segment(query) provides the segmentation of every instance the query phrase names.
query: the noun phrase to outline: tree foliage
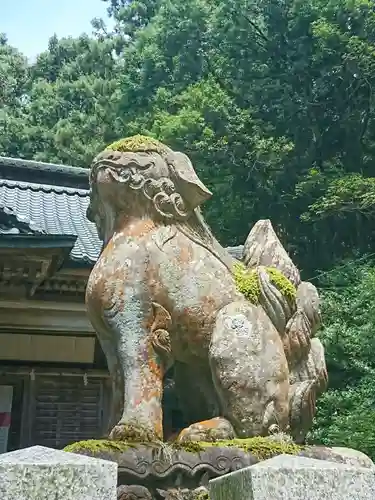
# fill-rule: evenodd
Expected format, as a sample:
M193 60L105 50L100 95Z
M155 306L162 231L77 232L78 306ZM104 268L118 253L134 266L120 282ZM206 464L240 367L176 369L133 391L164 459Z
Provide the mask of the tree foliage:
M23 105L25 97L29 89L28 70L26 58L21 55L18 51L7 43L7 39L5 35L0 33L0 155L18 156L23 154L22 148L23 144L22 139L24 135Z
M375 378L375 359L373 354L375 350L375 312L373 307L375 290L375 269L373 265L358 263L352 261L332 271L321 280L324 300L324 325L321 335L326 351L327 366L330 377L330 389L320 399L315 425L310 435L310 441L333 446L347 446L363 451L375 459L375 388L373 382Z
M339 259L350 256L353 249L363 252L371 251L375 236L373 229L375 190L373 155L375 140L373 93L375 73L375 11L370 0L208 0L105 0L113 29L109 31L104 20L94 20L95 35L70 39L51 38L47 50L31 65L2 38L0 49L0 73L3 84L0 148L2 153L87 167L92 156L108 142L133 133L149 133L191 154L200 175L216 194L206 208L206 216L224 244L242 243L254 221L260 218L270 218L307 277L317 269L328 269Z

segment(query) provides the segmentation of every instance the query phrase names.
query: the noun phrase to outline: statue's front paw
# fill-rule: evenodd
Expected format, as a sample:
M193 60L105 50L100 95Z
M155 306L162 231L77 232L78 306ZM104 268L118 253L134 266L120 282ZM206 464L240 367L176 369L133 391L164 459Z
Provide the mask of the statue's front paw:
M235 439L235 431L229 421L221 417L217 417L212 419L192 424L188 427L182 430L177 438L177 442L180 443L195 441L211 442L214 441Z
M135 425L127 423L123 423L119 422L112 430L109 436L109 439L115 441L140 442L153 442L161 440L161 436L158 436L155 432L150 429Z

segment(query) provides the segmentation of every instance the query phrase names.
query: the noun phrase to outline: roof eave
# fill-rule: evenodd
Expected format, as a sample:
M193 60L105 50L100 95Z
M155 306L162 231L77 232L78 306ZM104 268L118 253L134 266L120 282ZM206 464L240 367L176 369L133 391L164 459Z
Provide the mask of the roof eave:
M15 248L19 249L24 248L35 249L60 248L66 250L70 253L72 250L77 239L77 236L58 235L22 234L0 234L0 249Z
M68 260L64 263L63 267L65 268L74 269L89 269L93 268L97 260L92 260L89 256L85 255L81 257L75 257L74 255L70 255Z
M89 170L84 168L33 161L16 158L4 157L0 157L0 177L3 178L18 181L23 181L37 183L44 183L52 185L72 187L83 189L89 189Z

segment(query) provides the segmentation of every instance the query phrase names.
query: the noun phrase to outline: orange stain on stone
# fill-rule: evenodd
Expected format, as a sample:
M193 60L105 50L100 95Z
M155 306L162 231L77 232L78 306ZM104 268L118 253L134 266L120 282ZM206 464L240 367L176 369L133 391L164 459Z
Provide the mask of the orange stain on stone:
M154 229L156 228L155 222L150 219L143 219L127 225L126 231L123 232L124 236L136 238L140 238L146 235Z
M220 427L221 425L222 427L222 423L220 419L212 419L208 420L202 421L196 424L196 425L201 426L208 429L215 429Z
M157 418L154 425L154 431L157 437L161 439L163 439L163 430L162 415L162 411L161 408L159 412L160 414L160 418Z
M145 331L150 332L154 321L154 317L152 309L149 314L142 320L142 325L145 330Z
M191 261L193 257L193 253L191 245L187 245L180 248L179 260L181 264L189 264Z
M145 357L145 360L140 360L144 367L141 372L142 385L141 388L141 396L139 402L136 403L139 404L152 401L154 399L158 400L162 394L162 385L163 373L162 366L158 363L157 358L152 345L150 341L147 342Z

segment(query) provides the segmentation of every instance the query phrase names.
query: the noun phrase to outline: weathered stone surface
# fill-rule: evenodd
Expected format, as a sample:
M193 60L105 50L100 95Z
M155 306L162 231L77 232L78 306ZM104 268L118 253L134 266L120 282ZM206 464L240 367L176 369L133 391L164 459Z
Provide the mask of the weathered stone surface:
M316 287L312 283L306 282L301 282L297 289L296 303L298 308L304 312L309 321L310 325L311 332L311 336L314 336L319 327L321 322L320 299Z
M117 488L117 500L152 500L152 496L150 492L146 487L139 485L122 485Z
M221 417L217 417L209 420L208 422L198 422L193 424L182 431L179 435L177 441L179 443L200 441L204 441L207 437L211 438L210 441L226 440L230 440L236 437L233 427L227 420ZM212 431L208 434L209 428Z
M317 337L310 340L310 347L307 358L301 360L291 368L290 375L290 380L292 384L309 380L314 381L316 390L320 394L326 389L328 381L328 377L324 354L324 349L321 342Z
M261 307L252 305L242 301L229 304L219 312L211 339L210 352L210 361L214 382L221 387L220 400L226 414L231 415L233 425L238 436L242 438L252 435L266 435L272 425L276 424L282 429L286 429L289 424L289 383L287 363L279 334ZM274 376L278 373L277 382Z
M283 337L283 343L285 352L288 362L290 368L292 368L307 357L310 349L311 342L310 338L311 330L308 318L302 310L298 309L290 319L286 325Z
M287 326L297 308L295 287L300 285L299 273L279 241L269 221L259 221L250 233L244 248L243 261L247 267L258 266L256 287L260 294L254 304L238 285L235 270L239 263L219 244L203 219L199 208L212 194L198 178L188 157L152 139L137 136L116 142L94 159L90 175L91 194L88 216L96 224L99 236L103 241L103 251L90 276L86 292L88 314L106 356L113 387L113 402L111 407L110 440L146 441L163 440L162 399L164 374L174 364L176 391L182 404L184 421L199 424L183 431L184 439L194 438L199 427L199 439L209 440L213 428L217 428L217 417L226 417L229 438L233 427L237 436L245 437L268 433L271 426L277 423L282 432L294 426L295 434L303 436L315 411L315 378L296 382L314 387L311 391L299 391L301 404L296 404L296 388L290 382L290 370L285 355L283 342ZM294 323L293 338L310 339L310 317L314 317L315 306L309 306L309 297L301 293L300 303L306 310L307 332L300 331L301 321ZM309 357L309 346L296 341L287 354L302 363ZM293 293L288 295L288 286Z
M287 253L276 234L272 226L271 221L267 220L260 220L254 225L245 242L243 253L243 261L248 268L254 268L260 266L273 267L279 270L297 287L300 283L300 275L298 270Z
M112 443L110 448L106 448L108 441L92 441L74 444L74 452L109 460L114 461L118 464L119 478L119 484L140 484L150 489L151 493L155 495L154 486L165 490L179 487L183 489L187 488L192 490L200 486L207 486L209 479L222 476L231 472L242 469L271 457L286 453L339 463L346 463L362 467L375 468L370 458L363 454L350 449L329 448L318 446L299 447L294 444L289 435L275 434L266 438L252 438L244 440L238 439L230 441L213 443L187 443L183 445L176 444L130 445L122 451L120 443Z
M120 478L127 478L122 482L130 484L140 482L145 485L162 478L167 485L174 485L178 478L188 478L188 483L195 487L199 486L203 477L207 474L211 477L216 477L256 463L260 460L255 454L236 447L215 446L203 447L198 443L192 443L184 448L174 447L166 445L165 449L159 445L132 445L124 452L107 449L92 451L83 448L76 452L87 456L100 458L106 460L115 461L118 465L118 470ZM191 451L187 451L190 447Z
M39 446L28 448L0 455L0 500L50 500L54 498L66 500L116 500L117 472L117 464L109 461L59 451Z
M165 490L157 489L157 492L160 498L167 500L208 500L209 496L208 495L208 489L202 486L192 490L187 488L176 488Z
M296 309L296 303L294 299L291 299L285 296L272 281L271 277L264 266L257 266L257 272L259 283L260 294L259 301L265 311L279 333L279 334L283 335L287 324Z
M368 456L361 452L350 448L338 447L331 447L333 448L315 446L311 446L303 450L299 455L311 458L346 464L354 467L369 468L375 469L375 464Z
M294 457L287 455L282 455L255 465L210 481L210 496L211 500L274 500L298 500L305 498L312 500L372 500L375 496L375 475L373 470L369 469L352 467L345 464L341 464L301 457Z

